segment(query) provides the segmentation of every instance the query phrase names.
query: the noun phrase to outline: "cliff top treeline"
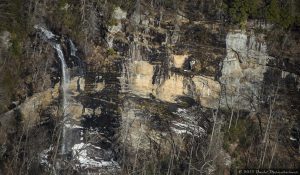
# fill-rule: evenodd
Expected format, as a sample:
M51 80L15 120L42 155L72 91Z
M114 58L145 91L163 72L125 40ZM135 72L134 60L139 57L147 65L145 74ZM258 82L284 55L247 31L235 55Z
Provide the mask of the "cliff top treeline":
M228 21L232 24L239 24L243 25L248 19L255 19L264 20L274 24L287 28L298 26L300 25L300 1L294 0L216 0L211 2L212 6L207 9L214 11L211 9L217 9L222 11L224 21ZM20 29L20 25L28 23L29 18L25 18L32 12L35 0L31 0L30 2L24 2L21 0L2 0L0 3L0 18L1 22L0 26L0 30L15 30ZM208 0L191 0L187 2L176 0L152 0L151 4L158 4L165 8L180 9L181 3L192 3L199 6ZM113 0L108 2L103 0L90 0L96 7L104 3L108 3L114 6L119 6L124 9L127 10L135 8L137 0ZM73 4L75 8L83 5L77 1L71 0L58 0L51 2L54 5L46 10L56 10L63 9L65 4ZM76 13L79 15L72 17L74 18L81 17L80 13ZM221 18L216 13L216 18ZM23 27L21 31L25 31ZM209 2L204 4L210 4Z
M225 4L224 3L223 8L229 18L231 23L245 25L246 19L257 19L267 21L282 27L286 29L300 25L300 1L294 0L224 0Z

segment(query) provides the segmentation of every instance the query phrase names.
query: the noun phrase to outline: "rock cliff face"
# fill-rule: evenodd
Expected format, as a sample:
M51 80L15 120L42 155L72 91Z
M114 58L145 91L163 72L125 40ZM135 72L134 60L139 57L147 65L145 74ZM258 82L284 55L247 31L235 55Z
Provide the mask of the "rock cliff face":
M36 21L55 37L45 38L45 32L32 28L27 44L33 47L25 47L32 56L28 58L23 79L18 81L20 88L15 92L14 103L0 115L0 159L7 163L0 163L0 175L3 168L11 164L20 165L20 172L29 169L33 172L37 168L42 173L66 174L70 173L85 174L93 173L97 174L233 174L236 168L296 168L299 161L299 128L300 90L299 51L295 45L299 45L298 31L290 31L289 37L291 41L285 41L292 51L280 53L273 49L281 45L270 39L271 28L258 26L250 20L245 29L235 29L223 20L219 1L182 1L174 3L138 0L125 2L84 3L80 4L70 1L60 1L58 11L62 14L54 14L54 7L50 7L43 18L35 17ZM63 88L64 80L58 53L52 43L60 44L70 78L67 88ZM1 33L1 53L5 54L12 46L11 33L6 31ZM31 166L21 162L29 160L21 150L29 152L35 163ZM75 25L77 18L69 15L80 10L80 25ZM36 152L30 151L39 142L43 142ZM9 160L15 154L21 158ZM57 2L48 1L46 5L52 5ZM37 2L37 7L42 9L43 5ZM62 15L63 19L59 21L57 15ZM2 172L10 172L9 167ZM68 97L65 103L65 93ZM36 129L39 133L33 134ZM288 163L281 164L282 160Z
M245 32L239 31L241 32L231 32L227 34L226 41L226 45L227 55L224 59L222 63L222 75L220 78L221 83L224 84L226 89L223 104L225 105L236 106L236 104L240 104L239 108L244 109L251 110L251 105L257 105L257 98L259 95L264 79L264 75L267 70L267 63L274 58L270 56L268 56L266 43L263 35L256 36L253 34L249 34L249 37ZM251 102L248 98L252 98Z

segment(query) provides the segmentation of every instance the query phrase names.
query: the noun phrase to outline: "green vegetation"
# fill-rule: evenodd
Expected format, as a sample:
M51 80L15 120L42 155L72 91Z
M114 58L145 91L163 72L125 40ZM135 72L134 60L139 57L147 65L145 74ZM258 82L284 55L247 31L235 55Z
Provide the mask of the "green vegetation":
M300 1L291 1L269 0L225 0L225 4L223 6L230 20L234 24L238 24L243 27L244 27L248 19L256 19L265 20L269 22L273 23L285 29L295 26L300 26L299 19Z
M13 80L14 80L14 76L13 72L6 71L5 73L4 71L0 80L1 85L0 89L3 93L0 94L1 99L0 102L0 112L7 110L7 103L9 103L10 99L11 96L13 95L15 83Z
M109 48L108 50L107 48L107 53L109 56L113 56L117 55L117 53L113 48Z
M247 123L245 120L239 120L237 125L230 128L230 130L225 133L224 138L224 147L229 148L229 144L238 143L242 142L241 141L241 140L245 140L246 129ZM228 128L223 128L226 129Z
M162 5L166 8L175 9L177 8L180 1L174 0L164 0L166 1L162 1Z
M23 24L24 24L24 20L22 18L22 0L4 0L4 2L1 2L0 11L0 21L1 19L0 27L0 31L7 30L21 31L22 28L18 28Z
M108 26L114 26L118 25L118 21L113 17L111 17L108 22Z
M283 27L284 28L288 28L293 25L297 22L297 19L295 15L295 13L292 9L294 8L291 6L296 5L288 1L284 3L280 2L277 0L270 0L272 1L268 4L266 12L266 19L269 21L279 25Z
M134 7L136 4L136 0L112 0L108 2L114 5L114 7L118 7L117 6L126 11L130 10L130 9L134 8Z
M26 38L27 29L26 22L26 18L24 18L23 9L23 0L4 0L0 7L0 21L1 19L0 28L0 35L3 31L7 31L10 33L9 42L10 47L6 50L0 50L1 54L0 65L3 66L0 72L0 92L1 92L0 96L1 100L0 109L0 113L7 110L7 106L12 99L17 89L16 88L20 80L20 67L22 58L23 50L23 44Z
M228 129L228 125L225 125L223 129L224 133L224 137L223 148L229 153L230 153L234 160L232 167L233 169L240 168L245 166L244 164L246 160L245 161L243 156L245 156L240 154L240 153L248 151L251 145L251 144L255 144L255 141L259 136L260 131L256 123L253 122L248 119L239 119L235 127L233 124L229 130Z
M22 10L22 0L4 0L3 5L0 6L0 21L1 19L0 28L0 32L5 31L9 31L12 35L12 50L11 50L15 56L20 55L22 42L24 41L26 34L26 26L25 21L23 17Z
M280 9L278 5L278 2L276 0L272 0L268 7L267 12L266 10L266 15L267 19L273 22L275 22L279 20L280 18Z
M79 3L75 3L75 5L72 0L59 0L59 1L55 7L54 6L53 17L53 23L59 28L66 29L68 30L68 34L72 36L73 38L83 39L81 32L81 26L82 22L81 20L81 16L79 15L80 9Z
M223 129L227 131L225 131L224 140L224 148L227 149L228 149L230 144L238 143L239 147L245 149L249 147L252 140L252 139L257 136L255 134L259 133L258 129L255 125L255 124L245 119L240 119L237 124L236 126L231 126L231 127L228 132L226 127Z
M230 3L229 4L228 12L231 19L233 23L238 23L243 26L244 24L251 15L256 15L257 13L258 6L259 2L259 0L250 1L246 0L235 0Z
M12 46L11 44L10 50L11 56L16 59L20 59L20 58L22 55L22 49L23 51L22 44L22 38L20 38L20 36L18 34L14 33L12 35L11 42Z

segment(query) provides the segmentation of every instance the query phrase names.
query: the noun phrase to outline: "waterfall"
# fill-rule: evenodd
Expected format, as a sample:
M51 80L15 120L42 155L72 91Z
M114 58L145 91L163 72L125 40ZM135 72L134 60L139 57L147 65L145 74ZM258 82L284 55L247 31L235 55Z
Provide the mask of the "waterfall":
M65 125L66 124L67 116L68 98L68 94L67 92L70 80L70 77L67 66L62 49L60 43L59 45L56 41L57 36L43 27L36 25L33 27L38 30L42 33L45 38L51 45L56 51L61 63L62 74L61 81L62 93L62 100L63 118L63 122L62 147L62 151L61 149L62 154L65 154L67 149L66 148L66 129L67 129ZM76 53L76 49L73 43L72 43L74 47L72 48L71 46L71 54Z
M62 79L61 84L63 91L63 101L62 106L64 113L64 117L67 105L67 91L70 77L69 74L66 63L64 57L64 53L63 55L62 49L60 44L55 44L54 47L56 51L61 62L62 74Z
M68 39L69 43L70 52L70 56L75 58L76 60L76 62L79 67L79 73L81 77L84 76L84 65L82 61L79 56L76 55L78 54L76 54L78 50L75 45L71 39Z
M70 78L69 73L67 67L67 65L65 61L63 52L60 44L55 44L54 47L55 48L59 58L61 62L62 76L61 85L63 93L62 96L63 100L62 100L63 118L63 122L62 141L62 147L61 151L63 155L64 154L67 152L66 143L66 129L67 129L65 125L67 120L67 116L68 98L68 94L67 92L69 84Z
M103 171L107 171L115 172L119 171L120 167L118 163L114 161L112 156L110 156L112 151L103 149L99 146L92 142L83 139L84 132L86 132L90 135L94 134L94 130L90 131L88 129L83 132L83 128L81 125L80 121L76 121L75 116L73 115L77 113L73 111L74 107L81 106L81 104L75 99L73 95L68 93L69 90L73 90L69 86L71 83L70 76L63 51L60 43L57 36L52 33L45 28L38 26L34 26L40 33L42 38L50 44L54 48L61 63L61 91L62 95L61 104L63 115L61 134L61 147L60 152L61 156L53 166L54 169L62 169L66 164L61 162L62 159L64 163L67 159L69 160L76 161L76 169L80 167L85 171L89 171L89 169ZM80 75L83 76L83 63L80 58L76 55L77 49L71 39L68 39L70 56L72 57L69 59L74 61L75 57L78 61L78 65L80 69ZM73 69L72 76L74 72L74 67ZM117 172L112 174L118 174Z
M72 40L69 40L70 46L71 56L75 56L76 57L77 48L75 46Z
M54 40L52 39L56 40L56 35L55 35L51 32L49 31L45 28L38 25L35 25L34 28L41 31L43 35L42 36L46 37L47 40Z

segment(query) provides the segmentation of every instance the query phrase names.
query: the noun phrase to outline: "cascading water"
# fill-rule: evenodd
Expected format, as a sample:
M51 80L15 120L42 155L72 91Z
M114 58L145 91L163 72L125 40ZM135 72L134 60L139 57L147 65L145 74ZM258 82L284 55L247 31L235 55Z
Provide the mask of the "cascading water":
M36 29L42 33L42 37L55 49L61 63L62 76L61 80L62 96L62 102L61 104L63 113L62 134L61 155L62 159L66 159L65 158L74 160L76 168L82 168L83 171L94 171L99 172L104 171L115 172L113 174L117 174L116 172L119 171L120 167L118 163L113 160L112 154L110 150L105 150L98 146L92 142L84 140L83 135L84 133L88 133L88 135L95 135L95 130L88 131L88 129L83 131L82 127L80 124L81 121L76 121L73 115L77 113L72 110L76 105L80 107L80 102L75 99L72 93L68 94L68 90L72 91L72 84L71 77L69 73L62 47L59 43L56 35L44 28L39 26L35 26ZM71 59L77 59L79 71L76 75L84 76L83 71L83 63L80 58L76 55L77 49L72 41L73 40L68 39ZM50 165L55 169L60 169L65 165L64 160L61 164L59 160L54 165ZM47 150L45 150L43 154L47 154L52 148L51 147ZM48 160L44 158L44 162ZM75 66L71 69L74 70Z
M73 56L78 57L76 55L77 49L74 44L72 40L69 40L70 46L71 56Z
M67 118L66 119L67 114L68 100L68 95L67 91L69 86L70 78L70 77L67 66L62 49L60 44L59 44L55 42L57 37L54 34L43 27L37 25L36 24L35 29L40 30L43 35L45 38L52 46L56 51L61 63L62 75L61 79L62 95L62 101L63 119L62 139L62 146L61 153L64 154L65 154L67 150L66 145L66 126L65 126ZM77 51L73 51L75 55L75 53Z
M67 91L69 84L70 78L66 63L64 57L64 53L63 55L62 49L60 44L55 44L54 47L55 48L59 58L61 62L62 75L62 79L61 84L63 93L62 96L63 100L62 101L63 117L63 121L62 140L62 146L61 153L64 154L67 152L66 143L66 126L65 126L67 118L66 119L67 114L68 100L68 95Z
M71 39L67 40L69 41L70 52L70 56L76 58L78 66L79 66L79 72L80 76L83 76L84 74L84 66L82 60L78 57L76 53L78 50L75 45Z
M61 62L62 74L62 79L61 84L63 92L63 101L62 106L64 114L65 117L65 114L67 106L67 100L68 96L67 92L68 86L70 79L69 73L67 67L62 50L61 45L59 44L55 44L54 47L55 48L59 58Z

